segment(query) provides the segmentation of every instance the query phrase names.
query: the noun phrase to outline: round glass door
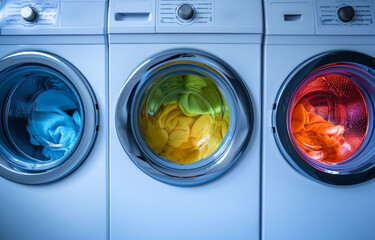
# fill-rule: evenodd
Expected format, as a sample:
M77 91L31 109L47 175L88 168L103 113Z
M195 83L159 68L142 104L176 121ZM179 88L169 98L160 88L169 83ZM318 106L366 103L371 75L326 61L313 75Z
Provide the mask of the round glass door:
M279 95L274 121L276 139L288 161L300 171L320 181L333 184L343 185L359 183L372 177L374 166L373 134L374 128L373 104L375 96L375 80L373 60L369 57L359 53L351 52L337 52L320 55L293 73L287 81Z
M84 160L91 148L96 135L97 117L97 111L95 107L95 99L85 79L75 68L65 61L49 54L37 52L23 52L6 57L0 61L0 100L2 107L0 122L1 127L0 134L0 174L13 181L28 184L38 184L57 180L71 172Z
M221 61L209 55L193 50L174 50L154 56L134 72L123 88L117 105L116 120L116 126L120 140L124 148L131 158L144 172L157 179L164 182L177 185L193 185L208 181L225 172L238 158L249 140L252 128L252 111L250 99L245 87L242 82L232 69Z
M137 112L134 121L134 129L138 129L136 137L144 148L145 151L163 158L175 163L184 164L182 165L193 163L209 156L216 151L224 139L229 126L233 128L233 124L229 124L229 112L228 105L217 85L212 79L203 73L198 71L194 71L190 65L190 71L176 69L182 67L174 65L173 69L169 67L164 68L165 73L159 73L158 77L151 80L147 87L139 91L139 101L134 105Z

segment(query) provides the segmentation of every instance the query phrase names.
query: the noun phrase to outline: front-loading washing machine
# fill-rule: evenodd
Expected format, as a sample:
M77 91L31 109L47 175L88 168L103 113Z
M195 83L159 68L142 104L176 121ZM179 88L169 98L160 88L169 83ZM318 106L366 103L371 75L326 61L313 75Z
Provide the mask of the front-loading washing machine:
M238 1L232 2L207 0L185 1L149 0L135 1L110 1L109 12L109 42L110 168L110 235L112 239L259 239L260 129L260 85L262 22L261 1Z
M2 1L1 9L0 64L0 101L1 105L0 130L0 188L1 192L0 217L0 239L103 239L107 238L106 165L106 139L105 135L106 121L104 113L106 81L106 50L105 43L106 1L21 1Z
M373 239L375 235L373 224L375 194L373 178L375 174L374 141L375 54L375 26L373 22L375 14L375 6L373 1L337 1L333 0L297 1L278 1L268 0L264 2L265 8L266 29L264 49L264 86L262 162L262 239Z

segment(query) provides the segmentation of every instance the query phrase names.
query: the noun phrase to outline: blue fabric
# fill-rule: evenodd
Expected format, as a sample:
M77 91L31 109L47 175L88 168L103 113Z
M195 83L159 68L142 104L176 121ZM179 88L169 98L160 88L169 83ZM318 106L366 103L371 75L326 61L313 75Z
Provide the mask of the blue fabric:
M51 89L42 93L35 99L35 103L33 111L29 117L26 128L30 136L30 143L36 146L42 146L42 155L47 159L56 159L61 157L75 145L80 130L81 120L77 107L72 98L61 91ZM71 117L67 112L68 111L73 113Z

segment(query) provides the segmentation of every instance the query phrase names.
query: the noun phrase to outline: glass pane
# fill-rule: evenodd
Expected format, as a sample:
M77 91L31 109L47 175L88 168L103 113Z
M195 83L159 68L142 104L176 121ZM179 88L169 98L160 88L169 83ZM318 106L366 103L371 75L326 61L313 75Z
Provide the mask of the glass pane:
M288 130L295 148L306 161L310 159L324 164L333 165L340 163L348 159L358 150L365 138L368 126L368 112L365 100L363 95L356 83L356 77L344 68L336 68L319 72L319 74L310 76L303 80L294 93L289 106L290 117L288 125Z
M1 76L1 80L7 82L9 89L6 99L6 107L3 112L4 126L7 139L10 144L10 152L15 157L9 159L21 167L31 170L36 169L48 169L56 166L62 163L74 150L78 143L82 132L83 118L83 113L79 96L69 81L62 75L52 69L42 66L34 65L16 67L12 70Z
M222 94L213 80L206 76L198 74L198 72L185 73L168 75L152 82L148 87L144 98L141 105L140 120L140 124L143 135L150 148L158 155L176 163L183 164L187 164L195 162L212 154L219 146L227 131L229 122L229 112L227 104Z

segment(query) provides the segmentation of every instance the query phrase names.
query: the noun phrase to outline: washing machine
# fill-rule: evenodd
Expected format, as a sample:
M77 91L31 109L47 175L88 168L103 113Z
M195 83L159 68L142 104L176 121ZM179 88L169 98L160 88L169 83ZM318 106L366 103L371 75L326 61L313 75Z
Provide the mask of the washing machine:
M232 2L207 0L185 1L119 1L110 1L109 12L109 73L110 137L110 235L112 239L255 239L259 237L260 159L260 85L262 22L261 1L238 1Z
M312 1L280 1L268 0L264 2L266 29L264 49L263 127L262 156L262 239L373 239L375 235L373 224L375 193L374 171L374 153L375 27L374 23L375 9L374 1L353 1L318 0Z
M0 218L0 239L105 239L107 235L106 208L107 181L105 100L106 78L106 61L105 28L107 3L103 1L53 1L23 1L12 0L1 2L0 71L1 126L0 135L0 187L1 191Z

